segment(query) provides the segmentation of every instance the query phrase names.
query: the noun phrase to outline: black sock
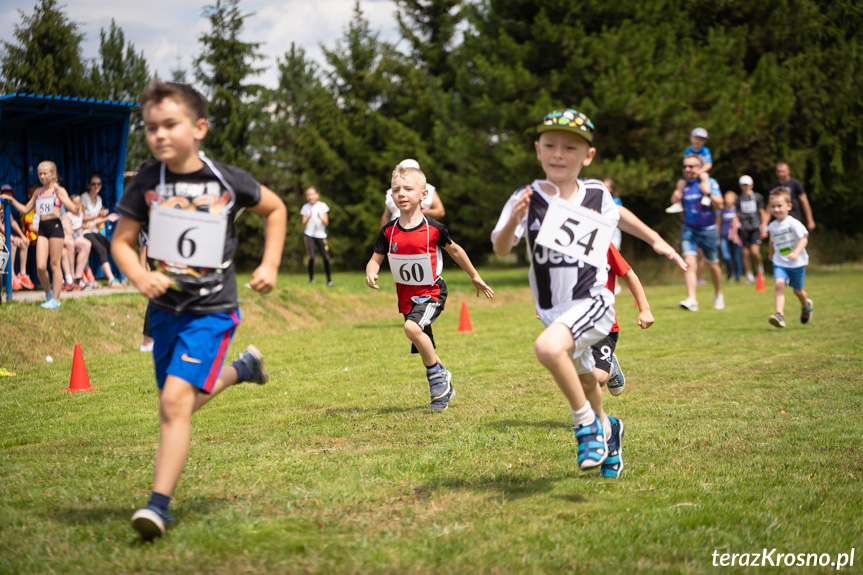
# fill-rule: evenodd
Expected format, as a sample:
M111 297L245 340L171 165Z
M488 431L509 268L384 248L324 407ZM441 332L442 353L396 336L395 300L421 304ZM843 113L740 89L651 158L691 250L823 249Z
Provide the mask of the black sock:
M250 380L252 374L250 369L242 360L238 359L231 364L232 368L233 366L237 372L237 381L234 383L238 384Z
M153 491L147 506L152 507L159 510L162 515L167 515L169 506L171 499L171 497Z

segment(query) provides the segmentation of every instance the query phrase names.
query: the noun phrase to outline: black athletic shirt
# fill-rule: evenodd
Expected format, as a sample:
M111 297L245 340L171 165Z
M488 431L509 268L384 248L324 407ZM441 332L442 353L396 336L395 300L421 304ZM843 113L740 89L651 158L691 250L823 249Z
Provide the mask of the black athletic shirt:
M174 314L187 313L197 315L232 311L238 307L236 281L234 273L233 258L238 243L233 222L239 208L257 205L261 198L260 184L246 172L233 166L212 161L216 168L233 190L233 194L207 165L197 171L186 174L175 174L166 169L165 188L162 196L156 191L159 185L161 164L157 163L144 169L132 180L117 204L117 210L121 215L142 223L147 229L151 204L163 205L167 202L175 208L227 214L226 236L221 269L190 268L150 259L151 268L165 271L177 284L161 296L151 301L156 308ZM155 231L150 229L151 238Z

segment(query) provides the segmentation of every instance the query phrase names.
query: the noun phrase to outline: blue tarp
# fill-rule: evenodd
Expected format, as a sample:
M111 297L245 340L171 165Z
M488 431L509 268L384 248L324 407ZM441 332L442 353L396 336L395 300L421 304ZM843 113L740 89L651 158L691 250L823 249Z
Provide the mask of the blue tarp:
M17 93L0 96L0 185L8 184L13 187L17 200L23 203L26 199L26 187L39 181L35 170L41 161L50 160L57 165L61 183L70 193L84 194L89 177L96 172L100 175L103 183L101 195L105 206L112 209L123 192L123 180L131 112L138 107L137 103L65 96ZM3 279L9 284L8 273Z

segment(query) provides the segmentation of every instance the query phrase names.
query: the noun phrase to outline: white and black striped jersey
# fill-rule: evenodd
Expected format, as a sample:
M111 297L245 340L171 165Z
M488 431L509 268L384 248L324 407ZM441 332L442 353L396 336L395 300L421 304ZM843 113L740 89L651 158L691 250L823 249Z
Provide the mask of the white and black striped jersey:
M537 186L531 186L533 192L526 217L516 228L515 236L520 240L527 230L527 251L530 262L529 279L537 309L549 309L561 304L598 295L605 287L607 280L607 270L605 266L597 268L535 243L536 239L553 197L547 194ZM618 209L605 185L599 180L591 179L583 180L579 179L578 189L572 199L572 203L598 212L616 225L619 219ZM510 219L513 207L527 185L514 192L504 207L491 237L493 242Z

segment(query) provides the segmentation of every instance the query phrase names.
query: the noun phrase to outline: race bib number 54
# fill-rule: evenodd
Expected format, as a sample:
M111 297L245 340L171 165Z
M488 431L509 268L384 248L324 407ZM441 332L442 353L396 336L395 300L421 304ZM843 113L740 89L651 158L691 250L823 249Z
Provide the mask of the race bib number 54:
M612 221L596 212L555 198L550 204L535 243L595 267L606 266L607 252L615 227Z
M227 225L227 218L222 215L156 206L152 206L150 212L148 256L157 260L194 267L211 268L220 268L222 263Z

